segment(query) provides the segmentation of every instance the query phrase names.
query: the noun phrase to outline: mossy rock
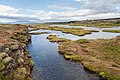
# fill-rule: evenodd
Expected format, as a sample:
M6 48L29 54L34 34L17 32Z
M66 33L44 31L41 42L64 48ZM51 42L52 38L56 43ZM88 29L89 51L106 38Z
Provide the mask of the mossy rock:
M32 67L34 66L34 63L32 59L30 58L29 60L31 68Z
M7 56L9 55L3 52L1 53L0 54L0 58L2 59Z
M15 72L14 73L14 79L12 80L25 80L26 79L27 71L25 67L21 67L23 68L17 68Z
M10 49L15 50L17 50L19 48L18 44L13 44L15 45L11 45L10 48Z
M0 71L4 70L5 68L5 64L4 66L3 62L0 62Z
M4 80L4 77L2 73L0 71L0 80Z
M12 59L11 57L7 57L3 59L3 63L5 64L9 63Z
M24 59L20 58L17 59L18 64L20 64L24 63Z

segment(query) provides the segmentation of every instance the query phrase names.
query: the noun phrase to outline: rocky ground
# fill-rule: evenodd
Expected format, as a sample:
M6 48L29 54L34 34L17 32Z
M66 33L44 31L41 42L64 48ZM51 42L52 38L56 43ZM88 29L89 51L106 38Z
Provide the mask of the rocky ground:
M17 25L3 24L5 25L1 24L0 25L0 80L31 80L30 75L33 65L33 62L31 56L28 51L27 48L28 43L30 40L30 36L28 31L28 27L23 25Z

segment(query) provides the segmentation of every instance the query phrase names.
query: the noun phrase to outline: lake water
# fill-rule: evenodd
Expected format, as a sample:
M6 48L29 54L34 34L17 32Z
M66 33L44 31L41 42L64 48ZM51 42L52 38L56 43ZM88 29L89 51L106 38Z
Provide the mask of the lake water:
M63 33L60 31L49 30L45 30L39 29L41 30L37 30L34 32L48 32L49 34L34 35L30 35L32 36L32 42L29 44L28 48L31 55L35 64L31 75L33 79L34 80L100 80L100 78L95 74L93 74L89 72L84 70L83 66L79 63L68 61L63 58L63 56L58 53L59 49L58 48L58 44L56 43L52 43L47 39L45 38L47 37L51 34L55 34L56 35L59 37L65 38L73 40L76 40L82 38L89 39L93 39L104 38L106 39L115 37L119 35L120 35L120 33L115 33L101 32L94 32L91 34L83 36L78 36L70 34Z

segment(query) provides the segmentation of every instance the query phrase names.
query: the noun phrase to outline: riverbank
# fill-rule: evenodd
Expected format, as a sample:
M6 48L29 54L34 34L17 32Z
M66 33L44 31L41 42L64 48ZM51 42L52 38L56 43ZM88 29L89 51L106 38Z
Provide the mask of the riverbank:
M64 33L68 33L79 36L83 36L89 34L91 34L93 32L100 32L96 30L85 30L82 28L72 28L58 27L59 26L52 27L44 25L34 25L36 26L31 25L32 27L30 31L32 31L42 29L51 30L62 31Z
M119 37L112 39L99 39L95 38L98 40L92 40L82 39L75 41L69 41L69 42L64 39L66 38L59 38L56 36L60 36L55 34L55 35L50 35L47 37L50 41L51 42L65 42L59 46L60 52L61 53L63 54L65 59L73 61L77 61L83 64L84 68L91 71L95 72L103 78L106 78L112 80L119 80L120 71L119 56L119 50L120 46L119 41ZM38 25L40 26L37 25L36 27L32 27L34 28L38 27L36 28L43 30L52 30L48 32L51 32L55 30L56 31L60 31L64 33L68 33L76 35L78 34L74 34L78 32L79 34L79 30L80 31L85 29L79 28L72 28L56 27L42 26ZM113 34L112 32L111 34ZM62 40L63 39L65 40ZM116 54L118 55L115 55Z
M0 28L0 80L31 80L30 75L33 65L33 62L31 56L28 51L27 49L28 41L29 43L31 39L28 29L28 27L24 25L13 25L9 24L3 25L1 23Z
M109 39L103 39L91 40L81 39L76 41L66 42L62 44L60 44L59 48L59 52L66 58L64 59L70 60L77 61L81 63L82 63L85 68L86 69L97 73L98 74L103 78L105 78L109 80L119 80L120 78L120 57L119 59L120 55L120 49L119 51L120 47L120 37L115 37L117 38Z

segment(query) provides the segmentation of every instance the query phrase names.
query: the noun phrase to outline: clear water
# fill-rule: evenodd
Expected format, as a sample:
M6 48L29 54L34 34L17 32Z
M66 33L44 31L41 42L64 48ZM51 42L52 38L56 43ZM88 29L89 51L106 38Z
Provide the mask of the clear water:
M30 53L31 53L31 55L35 64L33 70L32 75L31 75L33 79L34 80L99 80L99 77L97 75L93 74L90 73L85 71L82 65L78 63L67 61L63 58L63 56L58 53L58 45L57 43L53 43L49 42L50 41L45 38L50 34L44 34L40 35L32 35L32 41L28 48Z
M73 40L76 40L81 38L90 39L94 39L103 38L107 39L117 37L115 36L120 36L120 33L116 33L102 32L103 31L98 32L94 32L91 34L83 36L78 36L70 34L63 33L60 31L49 30L45 30L39 29L41 30L36 30L35 32L48 32L49 34L36 35L32 35L32 41L29 45L28 47L29 51L32 56L33 60L35 64L35 65L32 72L31 77L32 75L33 80L100 80L100 78L95 74L90 73L84 70L83 66L79 63L67 61L63 58L63 56L58 53L59 49L58 48L58 44L56 43L52 43L48 40L45 38L51 34L54 34L58 36L58 37L65 38ZM93 28L92 30L94 30ZM31 31L33 32L35 31Z
M80 26L75 26L63 25L49 25L52 27L56 26L60 27L73 28L83 28L87 30L100 30L98 31L105 30L120 30L120 25L119 27L107 28L98 28L92 27Z
M50 34L54 34L61 38L65 38L73 40L84 39L109 39L117 37L115 36L120 36L120 33L115 33L105 32L99 31L101 32L94 32L91 34L86 35L84 36L80 36L69 34L63 33L60 31L49 30L45 30L39 29L41 30L31 31L34 32L48 32Z

